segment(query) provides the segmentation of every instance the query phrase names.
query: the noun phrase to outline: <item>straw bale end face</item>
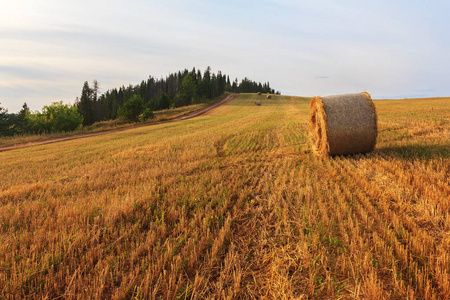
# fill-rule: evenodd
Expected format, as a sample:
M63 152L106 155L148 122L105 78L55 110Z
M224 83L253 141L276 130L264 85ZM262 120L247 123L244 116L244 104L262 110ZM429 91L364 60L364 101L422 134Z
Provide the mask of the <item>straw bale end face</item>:
M311 101L310 114L309 125L309 129L310 137L314 152L321 156L329 154L329 146L327 138L327 128L326 115L324 111L322 98L318 97L313 97Z
M377 135L377 117L375 107L369 94L365 92L364 93L339 95L323 97L314 97L311 101L309 128L310 137L314 152L319 156L334 155L345 155L370 152L374 149Z

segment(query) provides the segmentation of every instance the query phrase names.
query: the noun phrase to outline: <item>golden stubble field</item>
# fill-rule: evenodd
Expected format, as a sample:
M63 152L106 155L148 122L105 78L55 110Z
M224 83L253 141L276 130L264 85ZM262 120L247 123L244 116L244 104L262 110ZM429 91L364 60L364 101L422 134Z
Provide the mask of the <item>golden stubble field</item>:
M262 100L262 107L255 106L256 95L244 94L206 115L190 120L0 153L0 299L90 299L94 298L137 299L249 299L253 298L294 299L448 299L450 295L450 98L375 101L380 125L376 150L370 154L320 159L312 154L307 131L309 98L278 96Z

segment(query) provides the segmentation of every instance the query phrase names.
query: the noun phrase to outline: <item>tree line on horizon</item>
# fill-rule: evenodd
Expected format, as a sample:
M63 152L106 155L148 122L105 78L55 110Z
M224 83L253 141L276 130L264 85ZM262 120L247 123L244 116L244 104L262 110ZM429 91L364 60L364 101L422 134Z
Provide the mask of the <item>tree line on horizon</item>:
M186 69L170 74L164 78L157 79L151 76L146 80L142 80L140 84L118 87L99 95L99 83L95 79L91 87L87 81L83 84L81 97L77 97L73 105L57 102L44 106L41 112L37 111L31 112L25 102L19 113L9 115L8 110L0 106L0 136L11 136L25 134L36 134L67 131L72 131L102 121L113 120L119 118L127 122L136 122L152 118L154 111L167 109L208 102L228 92L235 93L262 93L281 94L270 87L269 82L261 84L244 77L239 84L237 78L231 83L229 76L219 71L215 75L208 66L203 73L194 68L190 71Z

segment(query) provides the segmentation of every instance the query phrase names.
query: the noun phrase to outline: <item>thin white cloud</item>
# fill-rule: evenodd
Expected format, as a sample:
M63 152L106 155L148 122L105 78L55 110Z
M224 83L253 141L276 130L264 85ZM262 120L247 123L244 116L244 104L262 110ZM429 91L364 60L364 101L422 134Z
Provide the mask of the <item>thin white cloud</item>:
M34 109L40 109L42 105L61 100L72 101L80 94L83 81L98 79L103 90L131 83L136 84L150 75L158 77L185 68L199 67L202 71L208 66L237 78L246 76L258 81L270 81L271 85L286 94L302 95L329 94L367 90L375 97L388 97L420 93L432 96L446 96L450 91L446 83L450 75L449 22L442 22L442 17L448 15L449 4L439 0L427 5L416 1L405 3L393 1L302 1L280 0L211 2L202 0L188 1L150 1L94 0L68 1L40 0L3 1L0 18L0 102L12 111L18 111L25 100Z

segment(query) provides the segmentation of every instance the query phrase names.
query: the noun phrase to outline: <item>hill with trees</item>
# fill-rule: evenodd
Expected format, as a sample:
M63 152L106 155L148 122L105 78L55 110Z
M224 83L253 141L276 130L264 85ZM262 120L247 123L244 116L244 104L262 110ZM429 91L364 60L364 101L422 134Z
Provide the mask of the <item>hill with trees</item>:
M269 93L274 94L275 90L271 88L269 82L262 84L251 80L246 77L239 83L237 77L232 83L228 76L219 71L215 75L209 66L203 73L195 68L190 71L186 69L170 74L164 78L157 79L151 76L146 80L142 80L140 84L111 89L98 97L98 83L95 79L91 88L86 80L83 86L81 97L76 102L77 109L83 117L83 125L90 125L96 122L110 120L121 117L129 121L137 121L137 113L142 114L144 110L153 111L185 106L199 103L203 103L222 95L226 92L243 93ZM127 104L130 100L133 103ZM130 110L134 110L133 114Z
M191 71L186 69L170 74L164 78L159 79L151 76L139 84L119 87L108 90L99 96L99 83L95 79L90 86L88 81L84 82L81 93L73 105L56 102L44 107L41 112L37 111L31 112L25 102L20 113L8 113L8 110L0 105L0 136L11 136L27 134L36 134L73 131L84 126L89 126L97 122L112 120L119 118L126 122L137 122L152 118L153 112L161 110L208 102L228 92L239 93L281 93L271 88L269 82L263 84L251 80L246 77L239 82L237 78L231 83L229 76L219 71L215 75L208 66L203 73L194 67Z

